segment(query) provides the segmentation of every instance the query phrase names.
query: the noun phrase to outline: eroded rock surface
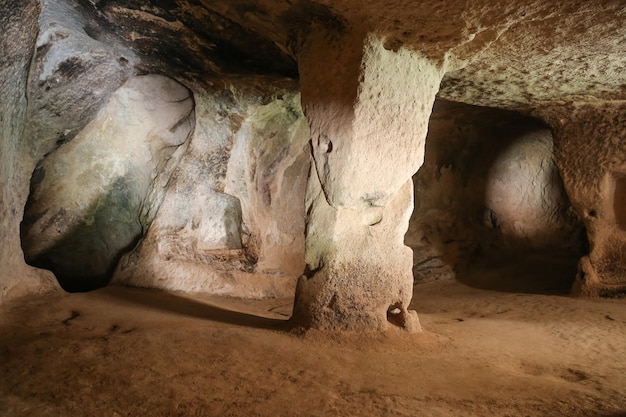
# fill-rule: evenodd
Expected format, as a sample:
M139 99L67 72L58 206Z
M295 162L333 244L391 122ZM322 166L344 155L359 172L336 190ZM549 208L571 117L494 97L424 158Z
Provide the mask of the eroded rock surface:
M304 269L304 195L309 168L309 131L292 83L272 85L265 78L233 81L227 90L205 92L197 97L197 125L189 148L174 175L158 215L138 248L122 260L114 279L117 283L184 291L199 291L243 297L292 297L296 279ZM250 96L246 88L257 85L257 96Z
M307 224L306 255L307 269L298 282L293 319L294 325L332 330L384 330L391 324L414 332L421 329L416 312L407 310L412 297L413 281L411 270L411 250L403 244L403 240L412 208L413 187L409 180L395 195L394 199L384 207L373 207L363 210L332 207L325 198L319 180L312 174L307 191Z
M422 163L428 119L443 70L422 55L401 49L397 51L387 49L382 39L371 36L364 38L357 31L347 34L331 32L324 37L312 37L302 54L301 61L310 64L301 71L303 109L309 120L315 169L309 180L306 248L307 272L299 281L293 321L320 328L385 329L389 322L413 331L420 328L415 312L408 311L412 290L412 278L409 270L411 255L403 240L412 207L410 177ZM312 60L320 62L336 62L334 66L313 71ZM346 49L357 55L342 56L340 52ZM332 82L340 88L334 89L323 88ZM330 45L325 40L335 37Z
M466 103L512 109L545 118L558 133L557 151L567 190L590 233L591 255L585 260L604 285L622 285L621 228L622 158L618 143L622 126L620 109L589 118L604 130L596 132L582 120L587 107L612 109L626 97L624 20L626 11L620 1L467 1L341 0L168 2L53 0L40 3L3 2L2 73L2 131L2 267L0 273L3 295L20 283L8 271L17 270L30 283L40 282L39 274L26 267L19 252L17 227L28 192L28 180L38 162L43 168L35 172L31 198L24 223L24 247L30 260L43 256L60 237L50 233L56 220L64 232L90 231L70 239L69 249L49 258L74 275L86 235L103 246L93 252L87 281L104 282L100 272L115 267L113 254L145 237L116 270L119 283L236 294L240 287L253 294L286 294L306 263L308 270L299 290L296 320L308 326L349 329L384 328L391 322L415 330L418 321L408 311L411 256L402 240L411 203L406 185L422 163L430 111L436 96ZM480 166L482 151L474 158L461 140L464 132L450 134L460 155L442 157L426 169L441 194L417 181L418 226L415 265L432 258L439 262L479 247L497 246L571 249L566 237L576 230L552 164L548 133L522 128L515 147ZM140 168L128 160L112 168L109 152L86 138L116 91L130 78L159 73L188 86L196 100L198 116L190 148L175 175L166 181L185 147L180 144L168 163L164 162L179 142L164 131L162 149L124 148L137 159L145 157ZM598 174L573 156L588 148L578 141L585 131L617 158ZM464 204L460 196L478 186L483 203L456 210ZM146 109L117 114L115 120L129 123ZM109 225L106 237L94 232L92 218ZM90 165L82 177L68 167ZM488 128L469 130L469 134L491 136ZM472 210L468 228L457 225ZM75 205L46 201L81 200ZM610 189L590 198L592 189ZM585 219L594 211L600 221Z
M37 30L38 2L34 1L4 3L1 5L0 22L3 32L0 38L0 52L3 56L0 60L0 291L0 305L7 297L49 290L54 287L54 281L50 274L25 265L19 239L19 225L22 217L24 204L28 195L28 186L30 174L38 161L29 155L29 144L23 140L23 134L26 123L27 85L29 63L35 48Z
M36 48L30 67L28 91L28 122L25 133L30 153L34 158L39 159L75 137L94 117L107 102L112 93L118 89L126 80L136 74L133 66L139 63L139 59L133 51L128 48L112 34L106 39L99 40L92 37L93 33L89 28L93 20L83 6L67 0L51 0L43 2L39 19L39 33L37 37Z
M70 143L64 145L44 159L34 172L31 181L31 191L26 207L21 229L22 245L28 263L53 271L64 288L75 291L92 289L106 284L122 252L131 248L149 226L160 204L170 175L184 149L183 145L191 133L194 125L194 103L190 91L178 83L165 77L152 75L133 78L115 92L105 107Z
M574 290L576 294L613 297L623 297L626 292L625 224L626 196L626 144L624 140L626 132L626 106L622 103L606 104L578 104L550 109L546 111L546 117L555 128L555 147L558 165L562 173L565 186L574 207L585 223L590 249L589 255L582 258Z
M577 258L582 252L584 244L582 223L572 209L555 161L551 130L541 121L512 112L441 101L435 104L426 141L426 154L425 163L414 177L416 206L405 241L413 249L414 261L413 271L417 282L456 277L472 263L485 257L522 256L533 253L553 257Z

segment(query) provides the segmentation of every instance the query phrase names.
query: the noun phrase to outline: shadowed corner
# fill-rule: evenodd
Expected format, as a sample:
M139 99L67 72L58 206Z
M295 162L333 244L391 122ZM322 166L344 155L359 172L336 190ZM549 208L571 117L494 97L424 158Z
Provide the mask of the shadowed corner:
M405 239L406 244L414 249L414 276L416 284L442 279L456 280L471 287L502 292L555 295L569 295L577 272L579 258L588 252L588 241L583 223L572 207L555 160L553 133L543 120L510 111L437 100L433 109L425 149L425 162L414 177L415 193L415 209Z
M183 295L137 288L128 288L116 286L109 286L96 292L101 296L112 299L121 304L131 304L161 312L218 322L237 326L280 331L289 329L287 319L276 319L229 309L215 304L208 300L195 300L192 295Z

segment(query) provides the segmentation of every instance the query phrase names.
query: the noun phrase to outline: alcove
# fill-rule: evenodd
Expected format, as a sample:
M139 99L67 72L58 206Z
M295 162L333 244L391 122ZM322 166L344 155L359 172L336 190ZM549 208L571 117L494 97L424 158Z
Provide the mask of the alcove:
M439 100L434 107L427 136L425 163L413 178L415 186L415 208L405 240L414 250L414 274L416 283L445 279L458 279L471 285L498 290L540 293L567 293L576 274L576 265L585 248L586 242L582 223L571 207L554 160L551 131L542 121L515 112L467 105Z

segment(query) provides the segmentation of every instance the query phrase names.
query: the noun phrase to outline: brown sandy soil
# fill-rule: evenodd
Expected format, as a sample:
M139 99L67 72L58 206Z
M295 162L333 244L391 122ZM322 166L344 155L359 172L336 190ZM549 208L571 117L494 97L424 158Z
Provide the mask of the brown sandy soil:
M2 308L0 335L0 416L110 416L539 416L626 416L626 310L624 300L582 300L562 296L480 290L455 282L436 282L417 286L414 303L426 331L412 336L395 329L384 334L353 334L329 335L311 331L303 336L284 331L284 321L291 308L289 299L254 302L204 297L193 297L146 290L111 287L85 294L60 294L22 299Z

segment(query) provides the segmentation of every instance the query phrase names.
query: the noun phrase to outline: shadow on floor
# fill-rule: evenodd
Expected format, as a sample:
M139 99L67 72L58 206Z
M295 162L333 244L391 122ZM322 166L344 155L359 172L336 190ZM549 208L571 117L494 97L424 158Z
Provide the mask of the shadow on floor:
M98 291L99 294L116 300L120 302L133 304L158 311L165 312L240 326L264 329L282 330L287 328L288 321L283 319L274 319L229 309L211 304L210 301L195 299L190 295L182 295L160 291L134 288L129 288L114 286L110 286Z
M576 274L578 259L570 257L552 256L541 254L500 254L483 257L469 266L468 270L457 275L458 281L475 288L505 292L553 295L569 295Z

